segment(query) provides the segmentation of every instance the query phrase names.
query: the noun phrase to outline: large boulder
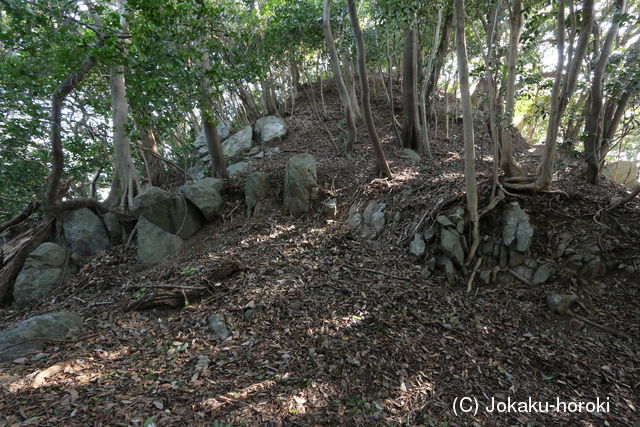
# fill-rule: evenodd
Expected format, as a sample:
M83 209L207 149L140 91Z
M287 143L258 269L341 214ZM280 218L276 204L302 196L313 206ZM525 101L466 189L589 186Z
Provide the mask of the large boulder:
M53 340L61 340L75 337L79 335L83 329L82 320L79 316L70 312L63 311L32 317L21 322L14 327L0 332L0 350L0 362L12 360L22 357L33 352L42 351L45 347L46 343L46 339ZM45 340L39 340L33 338L44 338Z
M246 126L225 141L222 145L224 155L227 160L234 161L239 159L252 148L252 138L253 134L251 126Z
M206 178L193 183L181 186L180 190L188 200L196 206L204 216L207 221L211 221L217 217L220 211L223 201L220 192L224 186L224 181L216 178Z
M275 145L281 142L287 133L287 126L283 119L276 116L266 116L256 121L255 126L255 130L259 144Z
M180 237L170 233L157 226L142 215L137 224L137 251L139 260L144 264L158 264L170 256L174 255L183 246L183 241Z
M245 187L245 200L247 216L251 217L260 216L272 208L274 195L269 179L269 174L262 172L255 172L247 176Z
M133 210L166 232L177 235L182 239L186 239L194 235L203 226L203 217L199 210L189 201L185 199L182 195L169 192L157 187L151 187L134 198L133 206Z
M65 249L57 244L51 242L47 242L42 244L32 252L28 256L21 271L16 278L13 289L13 303L15 307L24 307L40 301L49 294L60 282L64 273L64 267L67 256Z
M309 211L311 207L311 202L314 197L317 190L317 181L316 162L314 156L308 153L302 153L290 158L287 164L285 172L284 195L284 211L295 216L299 216Z
M108 233L106 228L100 217L94 212L86 207L81 209L73 210L66 213L63 220L64 226L64 237L69 246L72 253L84 256L91 256L108 247L110 242Z
M116 215L111 212L107 212L101 217L107 230L110 241L113 244L117 244L122 242L123 234L123 230L121 225Z
M245 172L246 172L249 167L249 161L242 161L231 165L227 167L227 172L231 177L239 175Z

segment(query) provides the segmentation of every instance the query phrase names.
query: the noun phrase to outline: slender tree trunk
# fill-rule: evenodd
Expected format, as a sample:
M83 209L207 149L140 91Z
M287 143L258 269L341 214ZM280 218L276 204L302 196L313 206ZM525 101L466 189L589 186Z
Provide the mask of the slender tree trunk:
M420 121L418 112L417 69L417 36L415 28L406 31L403 70L403 116L404 114L402 133L402 138L403 146L417 151L421 151L421 136Z
M144 111L140 110L136 116L136 125L140 136L143 159L145 164L146 178L150 185L155 186L160 186L163 182L164 171L160 157L156 136L151 126L145 122L146 119Z
M203 61L202 66L203 70L203 74L201 82L201 111L202 125L204 130L208 151L210 158L211 172L211 176L224 179L228 177L228 173L226 167L226 163L224 158L222 145L220 141L213 116L214 107L209 93L210 84L206 76L206 72L210 67L210 61L208 53L203 54Z
M264 106L266 111L268 115L278 116L279 114L276 102L274 90L272 81L267 77L261 82L263 99Z
M346 84L348 90L351 103L351 108L357 121L362 115L360 109L356 89L354 74L352 67L351 62L348 55L344 55L343 59L345 84Z
M240 99L246 109L249 121L254 122L260 117L260 113L251 95L241 82L236 85L237 92Z
M473 133L473 119L469 86L469 76L466 45L465 34L465 13L464 0L455 0L455 11L456 49L461 95L461 104L463 116L463 129L465 153L465 182L467 209L472 228L472 242L469 254L468 260L472 259L479 242L478 192L476 179L475 164L474 131Z
M358 65L360 78L362 101L365 119L369 135L372 141L372 144L376 159L376 174L391 178L392 174L387 162L382 146L379 140L373 119L369 95L369 87L367 79L366 64L366 59L364 41L357 14L354 0L346 0L349 12L350 19L358 54Z
M522 28L522 7L521 0L514 0L510 10L510 35L509 52L506 85L505 106L501 129L501 150L500 165L506 175L510 177L523 175L523 170L515 161L513 157L513 140L512 130L514 129L513 120L515 100L515 89L516 69L518 54L519 41Z
M347 88L343 79L339 59L331 30L330 21L330 0L323 0L323 28L327 50L328 50L333 71L334 77L339 94L345 119L347 126L347 130L348 134L344 146L344 154L347 159L352 159L353 146L357 137L357 131L354 113L352 109L352 102Z
M558 0L558 20L557 24L558 64L556 68L556 77L552 91L551 105L543 155L540 167L540 173L535 183L531 188L535 190L542 190L548 188L552 181L553 169L558 133L562 117L565 111L569 101L575 90L578 72L584 58L593 23L593 14L594 0L585 0L583 4L582 23L577 45L563 82L562 73L564 61L565 31L564 0Z
M585 175L586 181L593 184L597 184L600 176L600 161L599 156L602 143L603 130L602 125L603 83L605 68L609 60L614 40L617 34L619 28L620 16L625 11L625 0L616 0L615 8L612 21L606 36L597 62L594 69L590 97L591 100L589 114L585 123L585 135L584 146L585 160L587 164L587 169Z
M441 36L435 56L435 62L428 78L428 82L425 95L426 99L426 106L425 110L428 112L432 110L433 99L437 86L442 67L446 58L449 46L449 41L453 20L453 12L448 12L445 17Z
M430 77L434 64L435 56L440 37L440 32L442 24L443 10L442 5L438 10L438 15L432 50L428 60L427 69L422 79L420 94L420 100L421 124L423 132L422 144L424 148L422 151L425 151L430 159L432 155L428 133L429 128L427 118L427 90L428 80ZM446 129L448 134L448 125L445 124ZM446 87L445 89L445 99L446 97Z

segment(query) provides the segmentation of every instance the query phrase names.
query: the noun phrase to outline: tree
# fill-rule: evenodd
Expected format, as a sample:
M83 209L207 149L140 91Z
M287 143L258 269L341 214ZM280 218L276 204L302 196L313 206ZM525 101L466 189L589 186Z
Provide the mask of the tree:
M420 150L421 144L421 136L420 121L418 111L418 102L417 75L418 71L417 64L417 32L415 28L411 28L406 31L405 40L405 48L403 58L403 115L404 117L401 138L404 147L416 150Z
M469 261L473 258L476 249L479 243L478 191L477 186L475 168L475 155L473 122L473 118L469 85L469 76L465 32L465 11L464 0L455 0L455 17L456 49L461 98L461 105L463 116L464 155L465 159L465 185L467 208L468 214L472 229L472 242L469 253Z
M327 49L329 53L335 81L337 86L345 119L347 126L347 136L344 147L344 154L348 159L352 159L352 154L353 146L357 138L357 130L355 120L355 115L352 106L352 100L343 78L338 55L331 30L330 0L323 0L323 28Z
M354 0L346 0L352 29L356 45L358 60L358 65L361 90L361 98L364 112L364 116L376 159L376 174L391 178L392 174L387 162L382 146L379 140L373 119L371 108L366 66L366 58L364 41L357 14Z

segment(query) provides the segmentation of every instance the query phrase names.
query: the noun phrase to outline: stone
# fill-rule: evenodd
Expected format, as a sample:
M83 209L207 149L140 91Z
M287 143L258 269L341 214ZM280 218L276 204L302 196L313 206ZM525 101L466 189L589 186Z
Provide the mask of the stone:
M255 130L259 143L265 145L272 145L279 144L283 140L287 133L287 125L281 118L274 116L266 116L256 121L255 126Z
M465 217L465 210L461 206L457 206L451 214L449 214L449 219L456 224L462 221L464 221Z
M251 126L246 126L227 139L222 143L223 153L226 159L233 162L242 158L244 154L250 150L252 146L252 134L253 134Z
M347 224L353 228L359 228L362 224L362 215L359 211L358 213L357 207L356 205L352 205L350 209L347 221ZM352 208L356 208L355 210Z
M606 271L606 266L600 258L596 256L596 258L583 265L580 270L580 274L585 277L593 279L603 275Z
M406 159L411 163L412 163L416 164L421 162L421 157L418 153L411 149L407 148L403 148L398 151L398 157L405 159Z
M431 225L424 233L424 240L427 242L431 241L435 236L436 234L436 228L432 226Z
M220 313L216 313L208 316L208 324L209 328L213 333L217 340L223 341L227 339L231 335L225 320L224 314Z
M13 305L19 308L26 307L40 301L52 292L62 281L67 254L63 247L51 242L45 242L28 255L22 269L16 278L13 288Z
M280 152L280 147L277 146L275 147L266 148L264 151L264 155L266 156L270 156L276 154Z
M118 244L122 242L123 236L123 230L121 225L116 215L112 212L108 212L102 215L102 219L107 230L111 245L112 244Z
M445 227L455 227L455 225L447 216L443 215L439 215L436 219L436 222L442 226Z
M230 127L228 123L224 121L220 121L216 127L218 137L221 142L228 138L230 134ZM200 133L195 140L192 145L198 150L202 150L204 146L204 152L208 155L206 136L203 128Z
M448 282L453 285L457 284L457 279L455 266L450 258L446 256L442 256L437 258L437 265L442 268L445 273Z
M479 274L479 279L482 283L486 285L490 284L491 280L492 271L490 270L481 270Z
M552 272L552 270L546 265L540 265L536 270L533 277L532 282L537 285L538 284L542 284L548 281L551 276Z
M79 336L83 329L82 320L79 316L71 312L61 311L33 317L27 319L21 322L14 327L0 332L0 348L7 349L0 351L0 362L4 362L22 357L34 352L39 352L43 350L48 342L41 340L23 341L35 338L44 338L54 340L60 340L72 338ZM5 347L15 345L9 348Z
M227 167L227 171L230 177L231 176L236 176L246 172L249 166L249 161L242 161L231 165Z
M411 262L415 263L419 263L422 258L425 254L426 248L425 242L422 236L422 234L416 233L413 239L410 244L409 253L409 257Z
M441 228L441 239L440 243L442 251L448 256L459 266L463 266L464 262L464 254L460 240L460 236L457 231L452 229L446 228Z
M64 238L70 248L70 252L79 254L83 256L92 256L109 246L109 237L106 227L98 215L90 209L86 208L74 210L65 213L63 221L64 225Z
M274 202L274 196L268 174L264 172L254 172L247 176L245 184L245 203L247 216L252 217L260 216L272 209Z
M317 183L316 160L310 153L303 153L292 157L288 160L285 172L284 195L284 212L296 216L300 216L308 212L311 208L311 202L315 197L317 190Z
M216 178L204 178L193 183L184 185L180 187L181 193L192 203L197 207L207 221L212 221L217 217L223 204L223 200L220 193L224 185L224 181Z
M509 262L509 267L515 267L520 265L524 263L525 257L523 253L518 251L514 249L508 249L509 259L508 264Z
M142 215L137 224L137 251L139 260L144 264L157 264L163 261L167 258L177 253L183 244L183 240L178 236L170 233L157 226Z
M533 229L529 221L529 217L524 210L521 209L517 202L513 202L503 211L503 243L507 246L511 246L515 240L515 249L521 252L526 252L529 248L533 234Z
M332 219L336 218L338 210L337 209L337 199L336 200L335 198L324 201L322 206L323 208L323 212L326 218L331 219Z
M565 315L570 311L573 306L577 301L577 297L574 295L552 294L547 294L546 299L547 305L550 311L558 314Z
M181 194L172 193L161 189L157 187L150 187L134 199L133 207L134 211L144 217L156 226L169 233L177 235L182 239L187 239L194 235L203 225L203 216L197 208Z
M371 225L376 237L379 236L384 229L386 220L385 215L383 210L386 205L384 204L377 204L374 211L372 212L371 219Z

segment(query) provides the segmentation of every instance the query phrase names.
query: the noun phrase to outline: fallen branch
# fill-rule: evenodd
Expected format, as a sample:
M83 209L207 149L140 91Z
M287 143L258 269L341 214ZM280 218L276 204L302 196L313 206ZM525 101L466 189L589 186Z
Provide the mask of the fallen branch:
M2 232L9 228L19 224L30 217L33 212L39 207L40 203L36 200L32 200L19 214L12 218L0 224L0 232Z
M529 286L533 287L534 285L532 282L522 276L512 269L507 270L517 279L523 283Z
M343 268L357 270L361 271L366 272L383 275L389 277L399 280L406 281L412 281L412 279L404 277L394 275L390 273L385 272L367 268L363 268L354 266L348 266L350 267L343 266Z
M149 284L141 284L139 285L132 285L129 287L136 288L151 288L174 289L197 290L205 290L209 288L202 286L195 286L173 285L170 284L168 285L161 284L157 285Z

